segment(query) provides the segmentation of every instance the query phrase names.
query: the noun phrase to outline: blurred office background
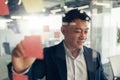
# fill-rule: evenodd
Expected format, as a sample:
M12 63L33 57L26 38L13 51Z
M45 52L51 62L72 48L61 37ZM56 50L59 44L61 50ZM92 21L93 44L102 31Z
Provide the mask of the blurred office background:
M42 39L42 43L43 47L47 47L58 43L63 39L63 35L61 34L60 30L62 22L62 16L64 16L64 13L72 9L76 8L81 9L87 12L87 13L92 19L89 25L89 31L88 38L85 44L86 46L91 47L101 53L102 61L103 67L104 65L105 72L109 80L113 80L113 73L111 65L109 59L109 57L113 56L120 55L120 0L0 0L0 80L8 80L7 70L6 66L11 60L11 53L13 49L20 41L24 39L24 36L36 35L40 35Z

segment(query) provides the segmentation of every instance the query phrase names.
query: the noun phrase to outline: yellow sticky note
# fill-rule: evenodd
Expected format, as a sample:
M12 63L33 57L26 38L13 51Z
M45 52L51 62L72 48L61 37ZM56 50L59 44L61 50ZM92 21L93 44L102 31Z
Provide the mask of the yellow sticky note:
M22 0L22 2L26 11L29 13L40 12L41 12L44 7L43 0Z

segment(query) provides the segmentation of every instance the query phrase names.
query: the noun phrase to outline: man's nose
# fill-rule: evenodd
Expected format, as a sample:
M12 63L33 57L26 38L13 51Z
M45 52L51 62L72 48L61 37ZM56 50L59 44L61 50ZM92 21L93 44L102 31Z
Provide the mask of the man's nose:
M80 37L84 38L85 36L85 35L84 31L81 31Z

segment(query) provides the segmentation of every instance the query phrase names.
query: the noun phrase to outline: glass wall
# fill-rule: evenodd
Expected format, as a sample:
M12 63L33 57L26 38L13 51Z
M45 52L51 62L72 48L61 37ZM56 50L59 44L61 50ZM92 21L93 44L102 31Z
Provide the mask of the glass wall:
M60 42L63 38L63 36L60 30L62 22L62 18L63 14L59 14L39 15L30 14L32 15L25 15L15 16L13 15L9 18L11 19L6 19L0 16L0 80L7 80L7 70L6 66L11 60L11 53L13 49L20 41L24 39L24 36L36 35L40 35L42 39L42 43L43 47L48 47L52 45L54 45ZM100 52L104 69L108 79L111 80L113 79L113 73L109 58L109 57L113 56L120 55L120 14L120 2L116 0L117 1L101 0L94 0L89 2L91 3L86 7L82 8L85 11L91 16L90 28L87 41L86 41L85 45L94 49ZM62 5L63 6L65 5L63 0L60 1L58 0Z
M105 69L106 74L108 75L108 79L111 80L112 80L113 76L113 73L111 69L112 67L110 63L110 57L115 56L119 56L120 54L120 52L119 47L120 49L119 40L119 22L120 24L119 20L120 18L119 14L120 14L119 10L120 8L116 1L99 0L97 1L93 1L91 4L90 10L92 19L91 26L91 34L90 39L91 37L90 43L91 41L91 47L92 47L96 50L98 50L101 54L102 59L102 63ZM117 67L116 65L116 70L117 68ZM119 64L118 66L120 67ZM117 62L115 63L117 64ZM116 6L118 7L115 7Z
M104 1L99 1L96 3L93 2L91 5L91 15L92 19L91 26L92 30L91 28L91 47L95 48L96 49L101 52L102 56L103 54L102 58L104 64L105 63L107 62L107 57L115 55L120 54L118 49L119 45L119 19L120 16L119 15L120 12L119 11L120 8L118 7L114 7L116 2L115 1L111 1L103 0Z

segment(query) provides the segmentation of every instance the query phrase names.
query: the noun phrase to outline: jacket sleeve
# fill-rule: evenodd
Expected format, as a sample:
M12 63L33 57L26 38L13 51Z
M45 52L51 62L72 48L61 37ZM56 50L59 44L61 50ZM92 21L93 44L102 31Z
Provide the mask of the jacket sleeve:
M45 65L44 60L40 60L36 59L36 60L32 65L28 72L25 74L23 74L28 76L28 80L33 80L42 79L45 75L46 74L45 71ZM12 69L12 63L10 63L7 65L8 71L8 76L10 80L14 80L12 78L12 72L13 74Z

